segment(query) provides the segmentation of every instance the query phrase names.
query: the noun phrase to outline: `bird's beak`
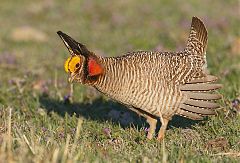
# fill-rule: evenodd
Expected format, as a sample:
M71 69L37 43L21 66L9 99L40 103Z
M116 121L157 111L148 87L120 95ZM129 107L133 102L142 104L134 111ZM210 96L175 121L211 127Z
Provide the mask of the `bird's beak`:
M72 83L77 75L78 74L73 73L71 74L70 75L68 79L69 82Z
M68 79L68 82L72 83L74 79L73 77L72 79L71 75Z

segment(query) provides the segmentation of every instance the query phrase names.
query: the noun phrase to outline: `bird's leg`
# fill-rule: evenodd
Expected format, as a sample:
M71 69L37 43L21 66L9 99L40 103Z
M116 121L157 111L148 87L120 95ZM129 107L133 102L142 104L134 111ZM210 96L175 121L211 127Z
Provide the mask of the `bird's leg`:
M150 127L148 132L147 137L148 139L152 139L155 132L157 121L157 119L153 118L150 116L141 112L136 109L132 107L129 107L129 109L135 112L139 115L145 118L146 118L146 120L148 123Z
M161 122L162 124L158 134L157 140L160 141L164 138L165 133L169 120L169 119L162 117L161 118Z
M146 116L146 120L149 124L150 127L147 135L147 138L151 140L153 137L155 132L157 121L158 120L149 116Z

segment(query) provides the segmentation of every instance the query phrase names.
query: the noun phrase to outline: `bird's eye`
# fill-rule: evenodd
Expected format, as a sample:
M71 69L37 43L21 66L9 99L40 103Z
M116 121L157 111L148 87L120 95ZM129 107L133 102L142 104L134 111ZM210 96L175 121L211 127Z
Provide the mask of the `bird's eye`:
M78 63L74 66L77 68L81 67L80 66L80 64Z

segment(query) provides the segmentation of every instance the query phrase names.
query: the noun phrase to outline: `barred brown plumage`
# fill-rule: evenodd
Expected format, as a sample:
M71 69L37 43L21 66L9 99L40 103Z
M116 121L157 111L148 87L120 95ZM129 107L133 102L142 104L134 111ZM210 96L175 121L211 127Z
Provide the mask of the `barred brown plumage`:
M217 77L208 74L206 68L207 63L206 59L207 31L202 21L196 17L193 17L189 36L186 48L182 51L178 52L157 52L144 51L130 52L123 56L113 57L101 57L88 50L85 45L77 42L61 31L57 32L62 39L72 56L70 57L79 57L79 63L72 62L69 58L66 65L71 66L70 79L86 85L92 86L104 94L117 101L123 104L140 115L146 118L150 126L149 132L147 136L150 140L152 138L156 128L157 118L160 118L162 125L158 134L158 140L163 139L168 122L175 114L196 120L199 120L206 116L216 114L215 109L220 106L214 101L221 98L221 95L217 94L214 90L221 88L221 84L215 84Z

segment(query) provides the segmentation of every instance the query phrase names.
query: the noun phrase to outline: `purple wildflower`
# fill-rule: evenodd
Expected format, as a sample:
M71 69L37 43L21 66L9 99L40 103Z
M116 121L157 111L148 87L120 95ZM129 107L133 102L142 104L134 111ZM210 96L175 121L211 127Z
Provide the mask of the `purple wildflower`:
M59 138L62 138L62 140L65 136L66 135L62 132L59 133Z
M47 131L47 128L43 127L42 128L42 132L46 133L45 132Z
M72 95L69 94L65 95L63 101L64 99L64 103L70 103L71 99L70 101L71 96Z
M147 127L143 129L145 130L143 131L148 132L149 130L149 128Z
M103 130L104 134L108 136L109 137L111 137L111 129L109 128L104 128Z
M238 99L234 99L232 102L232 107L236 108L239 104L240 106L240 100Z

